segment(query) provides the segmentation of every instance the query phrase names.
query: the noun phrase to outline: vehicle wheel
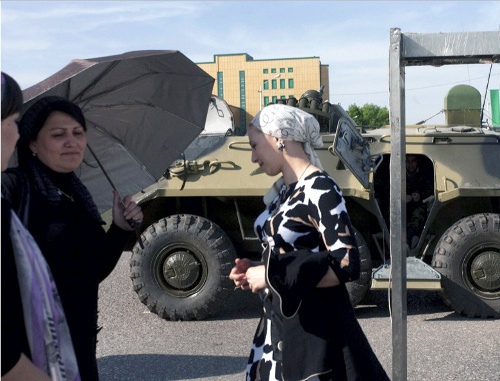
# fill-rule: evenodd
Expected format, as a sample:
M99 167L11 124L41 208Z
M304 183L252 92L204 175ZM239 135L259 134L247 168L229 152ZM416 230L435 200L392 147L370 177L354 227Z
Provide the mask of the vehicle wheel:
M221 228L207 219L193 215L174 215L162 219L148 227L141 235L142 246L137 242L133 249L130 264L130 274L135 292L150 311L167 320L201 320L217 312L230 295L234 287L229 275L236 256L232 243Z
M478 214L461 219L444 233L437 244L433 261L433 267L442 274L442 297L445 303L459 314L469 317L485 318L490 317L500 317L500 214Z
M354 228L354 235L358 246L358 250L360 254L361 267L360 270L360 276L358 280L346 283L347 290L348 290L352 306L358 305L364 298L370 286L372 267L372 262L370 252L365 240L358 230Z

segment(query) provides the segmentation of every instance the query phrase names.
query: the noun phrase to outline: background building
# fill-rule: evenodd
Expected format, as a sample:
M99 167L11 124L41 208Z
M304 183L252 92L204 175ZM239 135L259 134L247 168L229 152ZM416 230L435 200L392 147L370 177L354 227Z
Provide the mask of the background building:
M319 57L290 58L255 60L249 55L245 53L239 54L214 55L214 61L196 64L215 79L213 94L223 98L231 107L234 116L237 135L242 135L246 133L246 129L250 121L260 109L270 103L274 103L279 99L298 98L308 90L318 90L324 85L323 101L329 100L329 66L321 64Z

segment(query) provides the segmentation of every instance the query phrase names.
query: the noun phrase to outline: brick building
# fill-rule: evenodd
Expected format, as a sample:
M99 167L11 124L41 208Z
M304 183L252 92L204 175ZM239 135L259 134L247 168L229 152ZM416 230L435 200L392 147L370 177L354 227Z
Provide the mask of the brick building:
M222 98L230 105L233 112L237 134L241 135L246 133L246 128L251 120L260 109L270 103L274 103L279 99L298 98L308 90L318 90L324 85L323 100L329 100L329 66L321 64L319 57L307 57L255 60L249 55L245 53L240 54L214 55L214 61L198 63L196 64L215 79L213 94Z

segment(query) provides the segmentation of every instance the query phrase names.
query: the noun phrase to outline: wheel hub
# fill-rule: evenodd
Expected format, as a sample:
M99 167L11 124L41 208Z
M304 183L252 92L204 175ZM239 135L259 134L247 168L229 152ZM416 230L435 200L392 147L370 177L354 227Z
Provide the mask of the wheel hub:
M475 257L471 263L470 273L473 281L480 289L491 292L500 290L500 252L492 251L484 251Z
M166 282L172 287L176 289L185 290L190 289L198 280L200 276L201 266L195 256L188 251L178 251L171 254L165 261L163 265L163 276Z

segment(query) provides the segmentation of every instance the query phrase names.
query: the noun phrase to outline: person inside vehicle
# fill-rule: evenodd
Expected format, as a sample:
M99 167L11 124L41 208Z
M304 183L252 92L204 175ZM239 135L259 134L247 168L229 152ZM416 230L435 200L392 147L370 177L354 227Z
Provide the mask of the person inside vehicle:
M406 157L406 207L407 243L411 249L416 247L425 225L427 217L427 206L423 201L433 194L433 189L432 176L423 167L420 162L421 158L417 155L409 154Z
M268 176L282 175L275 192L274 185L264 199L267 207L254 223L256 233L265 248L262 263L253 263L247 258L238 258L229 276L236 286L260 294L264 301L264 308L255 334L247 368L246 381L269 380L300 380L319 381L364 380L368 381L389 380L388 376L374 353L355 316L345 284L360 277L360 258L346 206L340 190L335 182L323 169L314 149L323 146L319 123L313 116L297 108L276 103L266 107L257 114L249 126L248 136L252 151L252 162L257 163Z

